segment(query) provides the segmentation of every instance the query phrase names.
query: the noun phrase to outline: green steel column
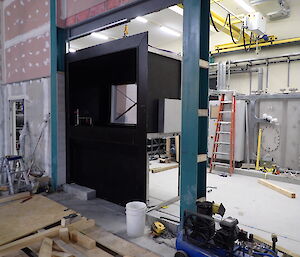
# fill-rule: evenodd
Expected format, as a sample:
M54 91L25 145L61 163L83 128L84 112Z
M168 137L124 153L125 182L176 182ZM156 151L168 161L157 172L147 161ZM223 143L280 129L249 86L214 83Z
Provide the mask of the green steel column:
M57 155L58 150L57 145L57 38L56 15L56 0L50 0L50 27L51 49L51 74L50 78L51 82L51 180L53 188L56 189L57 183L57 174L58 170Z
M198 131L199 135L198 140L198 154L207 154L208 123L208 101L209 79L209 69L201 68L200 71L200 82L199 105L199 110L207 110L207 116L199 116ZM209 22L210 0L201 0L201 14L200 37L201 40L200 45L200 59L207 61L209 64ZM206 196L206 187L207 165L207 161L203 162L198 162L198 173L197 184L198 192L197 198Z
M181 181L180 190L181 217L183 217L184 210L196 211L196 205L195 203L198 198L206 196L206 161L198 163L197 158L199 154L206 154L207 150L207 117L198 117L198 109L207 109L208 101L208 69L199 69L199 59L208 60L209 30L209 0L184 0L184 7L183 58L182 103L182 129L181 152L181 162L180 177Z

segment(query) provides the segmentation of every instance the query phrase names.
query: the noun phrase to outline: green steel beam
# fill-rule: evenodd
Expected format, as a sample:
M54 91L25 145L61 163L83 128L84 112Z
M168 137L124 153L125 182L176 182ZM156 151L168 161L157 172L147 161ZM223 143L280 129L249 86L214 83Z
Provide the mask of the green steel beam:
M51 49L51 74L50 78L51 90L51 179L52 185L55 191L57 184L57 175L58 165L57 161L58 157L57 138L57 38L56 15L56 0L50 0L50 27Z
M184 210L196 211L196 200L206 196L206 161L198 163L197 159L198 155L207 153L207 117L198 117L198 109L207 109L208 103L208 69L199 68L199 59L208 60L209 30L209 13L210 5L209 0L184 0L184 5L183 60L183 75L182 98L182 134L181 149L180 188L181 222L183 216Z

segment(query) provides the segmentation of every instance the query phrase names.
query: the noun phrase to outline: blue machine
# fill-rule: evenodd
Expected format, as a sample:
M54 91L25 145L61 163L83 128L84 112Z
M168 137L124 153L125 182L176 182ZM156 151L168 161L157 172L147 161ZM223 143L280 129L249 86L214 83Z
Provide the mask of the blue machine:
M215 214L224 215L225 211L224 207L218 209L214 208L214 202L202 202L197 204L198 212L196 213L185 211L184 216L183 227L177 236L176 245L177 252L174 257L200 257L204 256L217 257L244 257L259 256L278 257L276 250L276 246L277 238L272 238L273 244L272 248L260 242L255 241L252 234L250 234L238 228L238 220L234 218L230 217L221 220L219 224L220 228L216 230L216 222L212 216Z
M184 240L183 237L183 232L181 231L178 236L176 242L176 248L178 252L175 256L178 257L187 257L185 256L192 257L208 257L206 256L213 257L223 257L230 256L228 252L226 250L218 248L205 249L194 245L189 242ZM241 251L240 252L238 247L236 247L232 256L237 257L250 257L250 255L246 254Z

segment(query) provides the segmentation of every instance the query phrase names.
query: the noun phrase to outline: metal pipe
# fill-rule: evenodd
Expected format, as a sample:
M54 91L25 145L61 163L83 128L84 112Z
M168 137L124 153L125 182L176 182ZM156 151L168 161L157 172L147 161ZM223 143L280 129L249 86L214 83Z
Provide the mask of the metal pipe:
M231 61L231 64L246 63L258 61L264 61L268 59L269 60L281 58L286 58L291 57L300 56L300 52L296 53L293 53L280 55L268 57L260 58L244 59L233 61ZM211 63L210 66L215 66L218 64L216 63ZM292 61L294 60L289 60ZM296 60L298 60L297 58Z
M249 90L249 96L252 92L252 73L251 69L249 73L250 77L250 81Z
M266 77L266 91L268 89L269 85L269 62L267 58L266 65L267 66L266 69L267 70Z
M259 68L258 69L258 91L261 92L263 91L263 68L261 67Z
M287 86L289 89L290 85L290 74L291 64L290 59L289 57L287 63L288 61L288 75Z
M230 74L231 76L230 71L230 67L231 63L232 62L228 61L228 70L227 85L226 87L229 91L230 85ZM226 69L227 71L227 66Z
M241 60L233 61L230 63L235 64L244 62L248 62L252 61L250 62L259 61L263 61L268 59L268 60L281 58L285 58L297 56L300 56L300 53L293 53L289 54L285 54L276 56L260 58L247 59Z
M250 163L250 153L249 138L249 118L248 107L248 103L246 100L246 118L245 116L246 120L246 163Z

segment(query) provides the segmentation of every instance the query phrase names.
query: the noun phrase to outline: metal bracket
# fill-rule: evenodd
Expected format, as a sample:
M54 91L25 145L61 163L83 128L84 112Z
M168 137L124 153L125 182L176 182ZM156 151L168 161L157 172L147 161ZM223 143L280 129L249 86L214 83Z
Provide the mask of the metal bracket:
M197 157L197 161L198 163L202 162L206 162L207 160L207 154L199 154Z
M209 69L209 62L205 60L201 59L199 59L199 64L200 68Z
M198 116L201 117L208 117L208 109L198 109Z

